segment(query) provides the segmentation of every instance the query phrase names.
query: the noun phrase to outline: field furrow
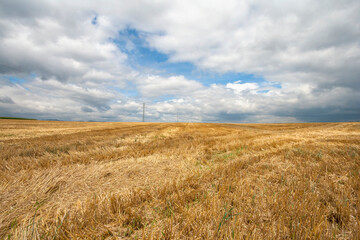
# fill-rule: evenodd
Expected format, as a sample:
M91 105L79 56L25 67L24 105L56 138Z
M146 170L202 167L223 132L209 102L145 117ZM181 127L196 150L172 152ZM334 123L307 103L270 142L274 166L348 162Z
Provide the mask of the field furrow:
M360 237L360 123L272 124L214 124L180 123L92 123L0 120L0 238L19 239L139 239L323 239L356 239Z

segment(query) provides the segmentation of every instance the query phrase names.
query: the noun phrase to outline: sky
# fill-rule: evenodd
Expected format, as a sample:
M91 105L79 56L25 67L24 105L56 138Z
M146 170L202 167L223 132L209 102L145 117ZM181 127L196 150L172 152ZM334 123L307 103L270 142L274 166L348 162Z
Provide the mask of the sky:
M0 116L79 121L142 121L143 102L145 103L146 121L157 122L209 122L260 123L360 121L360 0L301 0L226 0L105 0L101 1L77 0L0 0Z

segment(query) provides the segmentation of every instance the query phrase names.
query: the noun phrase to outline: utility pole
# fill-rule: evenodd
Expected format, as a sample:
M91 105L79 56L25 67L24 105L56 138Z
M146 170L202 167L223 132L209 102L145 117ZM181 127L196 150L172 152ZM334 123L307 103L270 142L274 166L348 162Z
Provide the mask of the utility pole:
M145 120L145 103L143 103L143 123Z
M177 123L179 121L178 116L178 111L177 114Z

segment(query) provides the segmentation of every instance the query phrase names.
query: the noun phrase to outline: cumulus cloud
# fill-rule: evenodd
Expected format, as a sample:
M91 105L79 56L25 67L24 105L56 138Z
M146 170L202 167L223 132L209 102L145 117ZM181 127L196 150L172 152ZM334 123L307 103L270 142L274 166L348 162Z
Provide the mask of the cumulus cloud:
M10 104L14 104L14 101L10 98L6 96L2 96L4 97L0 97L0 102L3 103Z
M360 3L356 1L319 1L315 3L310 1L279 1L275 2L263 1L228 1L224 2L216 1L197 1L190 7L180 2L175 3L163 20L167 24L163 26L165 34L153 35L149 40L152 45L163 52L171 54L171 61L190 61L205 69L223 72L229 71L254 73L262 75L270 81L287 82L297 82L299 74L303 82L310 82L321 87L330 87L343 85L360 87L358 76L359 76L360 50L359 42L360 34L359 26L360 18ZM303 74L307 74L307 78L302 78Z
M234 90L236 93L240 93L244 91L249 91L259 89L259 87L257 83L245 83L241 84L241 81L237 81L233 83L230 83L226 84L226 88Z
M276 1L254 0L236 1L199 0L190 2L178 0L170 1L163 0L115 1L111 0L99 1L5 0L0 3L0 107L1 114L70 120L136 121L141 119L142 102L147 102L147 113L150 121L173 121L178 113L186 120L201 121L263 122L268 121L332 121L359 120L360 60L360 2L355 0L337 1L331 0L315 1ZM146 48L165 54L171 63L188 62L201 71L219 74L230 73L245 73L260 76L265 80L254 82L234 80L207 84L179 72L162 74L156 69L134 68L129 62L128 53L122 51L116 41L125 37L119 33L129 28L140 31ZM126 50L136 52L137 45L127 39ZM23 84L9 80L9 76L25 79ZM125 94L130 91L135 93L130 96Z
M0 73L20 75L36 74L43 79L55 78L61 81L80 81L87 79L119 80L123 80L123 72L131 72L122 64L126 59L126 55L120 52L114 43L108 39L116 33L116 28L106 16L98 17L96 24L92 24L91 20L95 12L85 11L78 15L74 9L66 3L62 6L50 1L35 1L30 4L29 9L25 9L29 2L23 5L16 1L5 1L1 11L0 26L2 30L0 36Z
M151 75L146 77L142 77L138 85L138 88L141 94L146 97L157 97L165 95L169 96L174 95L180 96L183 95L188 95L194 92L194 91L203 87L199 82L187 79L183 76L174 76L166 78L165 77L161 77L157 75Z

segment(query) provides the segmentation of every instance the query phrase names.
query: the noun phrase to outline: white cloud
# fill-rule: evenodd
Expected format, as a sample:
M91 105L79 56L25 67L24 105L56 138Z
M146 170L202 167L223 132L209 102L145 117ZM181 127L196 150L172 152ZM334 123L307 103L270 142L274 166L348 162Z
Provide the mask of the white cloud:
M245 91L254 90L259 89L259 85L255 83L241 83L241 81L237 81L233 83L230 83L226 84L226 88L234 90L235 93L239 93Z
M139 91L143 96L148 97L157 97L165 95L169 96L174 95L188 95L195 91L195 90L199 89L203 87L199 82L187 79L183 76L173 76L167 78L155 75L145 76L141 77L138 83L138 87Z
M54 118L69 119L126 120L131 121L141 119L141 101L148 101L149 119L165 121L173 118L176 112L181 112L182 117L199 121L276 121L359 120L360 58L360 2L355 0L292 1L238 0L221 1L211 0L183 1L179 0L99 1L5 0L0 3L0 96L0 112L16 115L32 114L36 117L50 115ZM162 76L159 71L152 69L153 75L149 75L141 68L136 70L128 64L128 56L120 50L113 40L119 38L119 32L128 27L144 32L143 36L149 47L168 55L170 62L188 61L204 71L219 73L238 72L262 76L266 82L241 82L215 83L210 86L183 76L179 73ZM25 84L13 84L6 80L6 76L21 77L27 79ZM127 97L113 89L138 90L139 96ZM130 40L124 47L131 52L136 46ZM280 83L281 88L275 87L274 83ZM91 23L96 16L96 24Z
M209 4L198 0L190 7L182 2L175 2L161 21L166 22L162 27L165 34L151 36L149 40L152 46L166 53L172 54L172 61L190 61L205 69L222 72L230 71L255 73L261 75L270 80L274 78L281 82L297 82L297 78L282 78L281 76L289 72L300 74L306 73L311 76L307 79L301 79L316 85L339 85L338 81L340 77L343 84L360 86L357 82L360 47L359 43L360 33L359 29L360 21L360 5L358 1L337 2L333 1L319 1L315 3L310 1L280 1L276 2L260 1L213 1ZM320 74L323 78L315 82L312 77ZM331 76L336 72L338 76ZM350 77L349 72L353 73Z
M0 26L5 29L0 39L0 50L2 53L0 59L0 71L9 74L23 74L23 75L35 73L43 78L54 78L64 81L79 81L89 76L89 72L105 72L113 78L121 80L118 72L113 69L127 69L123 64L126 59L126 55L120 52L114 43L110 42L108 38L115 33L112 29L115 29L106 18L99 17L98 24L96 25L91 24L91 13L86 16L70 16L73 22L69 23L70 20L47 16L39 17L35 15L28 21L17 18L0 18Z

